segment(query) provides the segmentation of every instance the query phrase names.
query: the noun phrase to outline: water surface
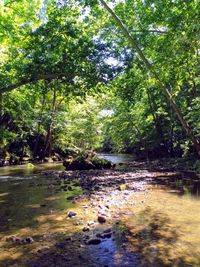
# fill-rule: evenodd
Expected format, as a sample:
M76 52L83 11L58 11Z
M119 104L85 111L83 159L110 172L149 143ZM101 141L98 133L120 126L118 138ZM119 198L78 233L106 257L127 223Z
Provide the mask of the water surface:
M83 220L96 220L92 212L83 213L81 205L89 203L85 198L77 203L73 203L65 198L72 196L77 196L83 194L83 189L70 183L71 190L66 191L60 190L61 186L56 184L55 176L45 176L43 172L50 170L63 170L62 164L40 164L31 169L26 166L2 167L0 171L0 266L18 267L27 266L100 266L114 266L119 267L128 266L132 267L141 265L137 255L144 261L144 266L200 266L200 200L194 192L190 177L185 177L185 181L190 181L188 188L175 176L165 172L153 172L143 169L136 169L140 178L152 177L154 182L149 184L147 191L135 192L131 200L133 205L119 203L118 207L133 214L120 218L120 224L129 242L129 246L123 248L121 238L107 239L98 246L83 246L76 242L71 242L63 249L62 241L71 238L77 240L81 238L82 226L77 224L77 219L70 220L66 219L67 210L73 209L82 215ZM32 236L36 242L29 245L19 245L8 242L7 238L12 235L23 237ZM131 162L135 158L129 155L103 155L104 158L111 160L115 163ZM160 186L160 178L167 181ZM28 259L31 263L26 265ZM136 178L137 174L133 171Z

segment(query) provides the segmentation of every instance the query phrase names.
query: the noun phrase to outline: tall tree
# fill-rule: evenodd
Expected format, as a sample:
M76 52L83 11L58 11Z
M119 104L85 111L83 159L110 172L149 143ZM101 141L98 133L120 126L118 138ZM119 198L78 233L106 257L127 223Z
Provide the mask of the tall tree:
M128 30L117 15L116 14L107 4L104 0L100 0L100 1L107 11L109 12L124 35L129 41L132 47L135 49L143 63L144 63L146 67L154 78L155 78L167 100L171 106L175 113L183 128L186 132L188 136L191 140L199 156L200 156L200 143L198 139L193 132L189 125L184 118L184 117L178 106L176 104L171 94L164 84L160 78L158 74L158 72L155 68L149 61L146 57L143 52L140 48L137 42L130 34Z

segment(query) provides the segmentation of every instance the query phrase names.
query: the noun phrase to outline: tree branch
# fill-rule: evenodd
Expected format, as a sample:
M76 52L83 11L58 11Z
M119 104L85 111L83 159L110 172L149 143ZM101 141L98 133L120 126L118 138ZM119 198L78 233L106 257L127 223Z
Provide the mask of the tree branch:
M142 33L147 32L148 33L152 33L165 34L167 33L167 31L155 30L134 30L131 32Z
M193 143L194 146L197 151L197 152L200 157L200 142L198 138L197 138L185 119L181 111L173 99L171 94L168 89L162 81L159 76L158 71L156 71L141 49L138 45L137 40L133 38L130 34L128 30L121 20L116 14L107 4L104 0L100 0L101 3L104 7L110 14L123 34L127 39L130 43L131 45L136 51L141 60L142 60L151 74L157 81L158 85L159 85L161 90L166 97L167 101L171 106L183 128Z
M5 86L7 87L0 88L0 93L3 93L11 91L17 88L27 84L35 82L41 80L48 80L59 79L63 77L68 77L66 78L71 79L77 74L61 73L57 73L53 74L43 74L36 76L38 77L33 77L28 79L24 79L19 82L16 83L11 85Z

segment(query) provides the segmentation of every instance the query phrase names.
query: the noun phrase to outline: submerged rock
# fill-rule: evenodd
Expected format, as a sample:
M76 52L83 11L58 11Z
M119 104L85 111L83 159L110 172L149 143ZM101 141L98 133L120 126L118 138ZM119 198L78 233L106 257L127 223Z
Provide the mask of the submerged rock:
M98 216L98 222L101 223L105 223L106 222L106 218L102 216Z
M101 243L102 242L101 239L95 238L93 239L89 239L87 243L89 245L97 245Z
M88 224L88 226L92 226L96 223L94 221L90 221L86 224Z
M70 201L74 200L75 197L73 196L68 196L66 199Z
M34 168L35 166L31 163L27 163L26 166L28 168Z
M95 235L99 238L105 239L106 238L111 238L112 234L112 232L108 232L110 233L99 233Z
M40 204L40 207L46 207L48 205L46 204Z
M7 238L7 241L10 241L14 243L21 244L23 241L23 239L17 236L11 236Z
M69 211L67 215L69 218L75 217L77 214L77 213L73 211Z
M23 240L24 242L29 244L34 242L34 241L32 237L27 237Z
M17 236L12 236L7 239L7 240L17 244L30 244L34 242L34 239L33 238L29 236L30 237L21 238Z
M84 227L82 230L83 232L90 231L90 228L88 227Z

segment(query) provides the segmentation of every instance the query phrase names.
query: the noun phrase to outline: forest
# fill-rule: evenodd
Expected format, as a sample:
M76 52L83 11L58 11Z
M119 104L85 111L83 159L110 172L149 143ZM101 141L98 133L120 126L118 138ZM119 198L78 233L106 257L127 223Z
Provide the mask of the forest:
M200 201L200 1L196 0L0 0L0 267L7 267L200 267Z
M103 1L45 1L34 0L30 1L1 1L0 52L0 149L1 165L16 164L30 159L44 160L50 158L60 158L78 150L96 150L94 151L133 153L140 158L181 157L192 157L198 159L200 151L200 116L199 37L199 24L200 10L198 1L167 0L127 1L110 2L110 7Z

